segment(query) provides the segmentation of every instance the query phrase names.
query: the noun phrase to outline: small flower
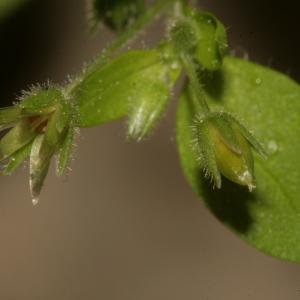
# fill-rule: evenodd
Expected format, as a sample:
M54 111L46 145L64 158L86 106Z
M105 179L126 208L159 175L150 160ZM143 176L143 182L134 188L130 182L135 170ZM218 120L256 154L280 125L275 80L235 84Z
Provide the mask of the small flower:
M195 140L196 144L195 149L199 157L200 163L203 167L207 176L210 176L217 188L221 188L221 174L230 180L240 185L247 186L251 192L255 187L254 176L254 162L251 148L254 148L261 156L265 157L265 153L261 145L255 139L249 131L236 119L228 113L224 112L212 112L205 116L200 116L196 118L194 129Z
M0 130L7 130L2 137L0 141L0 161L9 161L4 168L3 173L9 176L29 155L30 175L30 188L33 199L33 204L36 204L53 155L58 151L60 152L64 151L63 146L72 128L70 120L70 106L58 89L51 88L45 89L37 89L28 93L20 103L14 106L0 109ZM58 160L60 167L57 173L61 174L66 164L60 163L61 154Z

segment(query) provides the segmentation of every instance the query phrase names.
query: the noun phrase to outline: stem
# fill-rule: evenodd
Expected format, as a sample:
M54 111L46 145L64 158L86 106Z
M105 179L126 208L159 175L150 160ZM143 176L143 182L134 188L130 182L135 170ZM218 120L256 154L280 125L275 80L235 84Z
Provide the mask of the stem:
M160 15L166 11L169 6L177 0L156 0L146 11L143 15L139 18L123 33L116 39L113 42L105 51L105 54L100 54L95 60L91 68L92 70L100 66L108 59L110 55L126 46L129 42L136 38L145 27L153 21Z
M172 4L177 2L181 0L155 0L151 6L147 8L146 12L135 21L129 29L122 33L106 48L98 55L90 66L81 74L65 87L64 92L66 95L70 95L78 86L84 78L85 78L105 64L111 57L115 53L123 48L130 42L136 38L144 28L152 22L159 16L167 10L171 4Z
M210 111L207 103L205 93L201 84L199 80L195 64L193 60L188 54L182 52L181 56L181 60L186 73L190 81L190 87L192 91L192 95L195 95L197 101L193 101L196 106L202 110L204 114L206 114Z

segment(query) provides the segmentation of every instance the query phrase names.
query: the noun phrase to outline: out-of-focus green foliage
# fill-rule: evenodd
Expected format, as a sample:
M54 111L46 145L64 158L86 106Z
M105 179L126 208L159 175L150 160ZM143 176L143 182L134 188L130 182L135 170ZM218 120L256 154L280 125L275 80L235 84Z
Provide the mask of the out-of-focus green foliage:
M0 0L0 22L5 18L12 14L12 13L24 4L30 0Z

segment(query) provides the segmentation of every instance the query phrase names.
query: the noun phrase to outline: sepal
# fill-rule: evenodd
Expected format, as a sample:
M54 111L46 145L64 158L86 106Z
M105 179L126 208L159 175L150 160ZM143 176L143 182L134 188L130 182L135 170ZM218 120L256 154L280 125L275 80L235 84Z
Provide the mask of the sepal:
M234 182L240 185L247 186L251 192L255 188L254 171L254 163L252 149L253 148L260 154L265 157L265 153L262 146L259 143L240 121L227 112L212 112L205 115L200 115L195 119L193 128L194 140L194 148L198 156L199 162L203 168L206 175L212 178L216 187L221 189L221 175Z

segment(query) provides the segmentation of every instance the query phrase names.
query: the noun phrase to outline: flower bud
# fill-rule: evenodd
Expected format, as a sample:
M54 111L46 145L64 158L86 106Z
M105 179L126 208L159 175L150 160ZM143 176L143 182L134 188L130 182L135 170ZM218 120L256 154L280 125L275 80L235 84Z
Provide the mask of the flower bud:
M45 89L37 89L26 94L21 102L17 105L12 107L4 108L0 110L0 129L9 129L7 133L0 139L0 160L9 160L3 171L5 175L10 174L30 155L30 185L33 202L36 203L45 178L47 174L50 162L53 155L60 150L69 127L70 121L70 105L64 98L61 92L55 88L49 88Z
M191 20L179 20L171 30L170 35L172 43L174 50L174 52L178 55L185 53L193 54L197 45L199 40L195 28L191 22Z
M197 12L189 7L185 7L185 17L179 20L171 30L170 35L174 50L179 55L183 53L192 55L195 60L204 68L211 71L217 70L221 67L227 47L227 38L226 31L222 23L218 19L208 12Z
M254 177L254 162L251 147L255 148L261 155L265 155L263 149L246 128L237 121L234 117L229 114L224 112L218 113L213 112L203 117L198 117L195 123L194 131L196 144L196 150L199 155L200 163L205 168L206 175L211 176L217 188L221 188L221 174L230 180L240 185L248 187L250 191L255 188Z
M223 58L225 54L227 47L227 38L226 31L222 23L215 17L211 14L206 12L198 12L193 14L193 19L197 29L198 43L195 52L195 57L198 62L205 68L209 70L216 70L222 66Z
M171 91L179 75L179 65L171 59L171 61L162 57L160 60L155 63L134 76L128 99L128 137L135 140L140 141L150 133L162 116L165 111L170 99ZM163 53L168 53L168 49L162 49Z

